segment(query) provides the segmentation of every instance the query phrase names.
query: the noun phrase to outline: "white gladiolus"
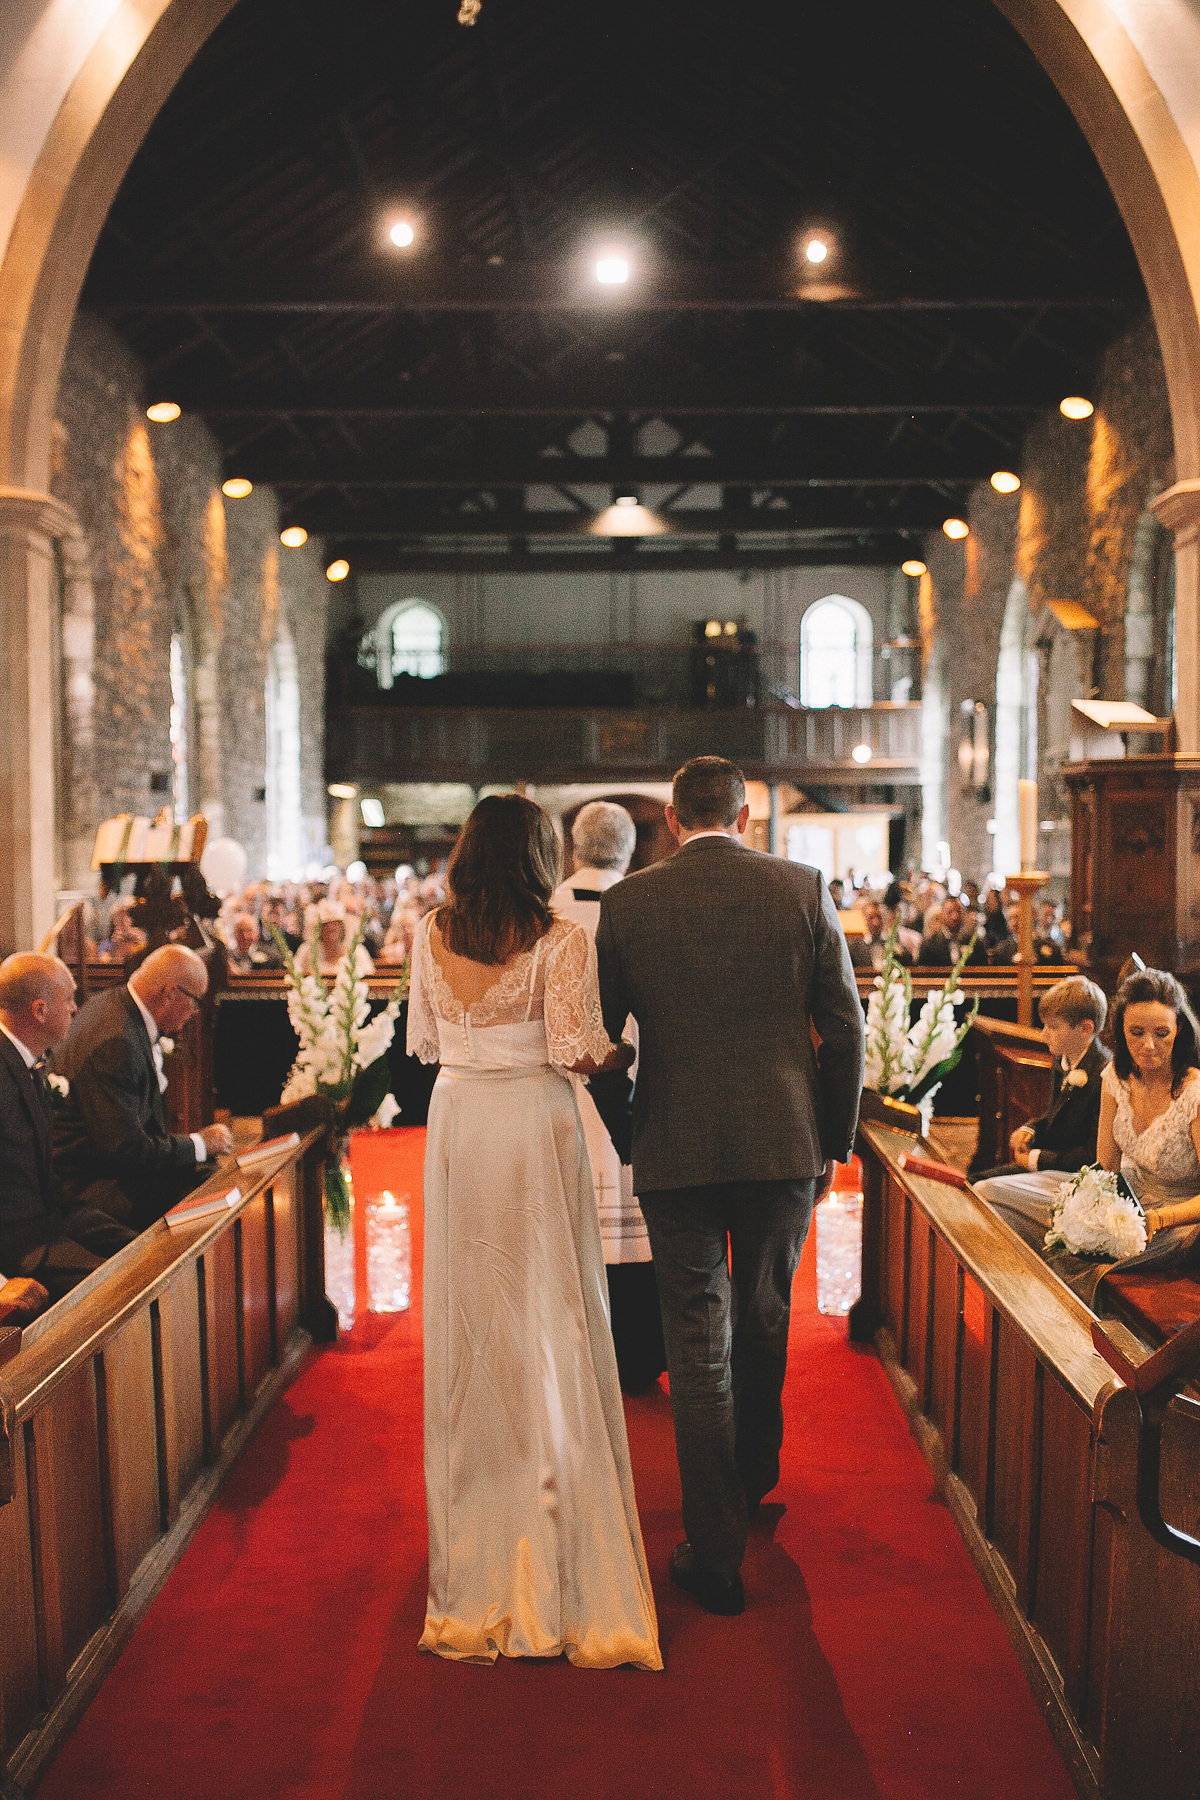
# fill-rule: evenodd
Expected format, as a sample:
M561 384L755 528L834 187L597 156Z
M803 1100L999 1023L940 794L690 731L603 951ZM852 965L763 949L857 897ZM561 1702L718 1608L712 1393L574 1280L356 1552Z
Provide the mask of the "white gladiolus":
M1052 1224L1045 1240L1045 1248L1050 1249L1060 1244L1075 1254L1093 1255L1120 1260L1139 1254L1146 1247L1147 1237L1144 1215L1136 1202L1119 1193L1116 1174L1090 1166L1081 1170L1071 1181L1062 1183L1052 1214Z
M911 977L895 960L895 928L888 940L883 966L868 1002L864 1086L884 1094L909 1096L954 1054L970 1026L978 1006L960 1023L954 1010L965 1002L959 986L959 975L970 949L969 945L943 987L930 994L915 1022L910 1025L912 994Z
M282 1105L322 1092L338 1102L347 1102L355 1077L383 1057L391 1043L406 984L402 982L381 1013L371 1019L369 990L356 965L360 930L339 967L331 989L327 989L317 973L298 975L289 951L286 955L288 1017L299 1040L299 1050L281 1097ZM377 1121L391 1103L390 1119L399 1110L390 1094L374 1116Z

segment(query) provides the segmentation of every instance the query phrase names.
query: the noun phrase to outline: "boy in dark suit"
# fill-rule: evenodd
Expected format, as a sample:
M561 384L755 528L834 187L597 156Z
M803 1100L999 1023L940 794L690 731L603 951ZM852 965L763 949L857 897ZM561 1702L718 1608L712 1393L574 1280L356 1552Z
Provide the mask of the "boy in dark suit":
M12 955L0 967L0 1272L0 1299L23 1304L31 1297L57 1299L131 1239L132 1234L106 1214L66 1201L54 1180L51 1163L52 1113L40 1067L47 1052L66 1037L75 1011L74 981L67 967L56 957L39 954Z
M1107 1015L1107 999L1097 984L1079 975L1059 981L1042 996L1039 1007L1044 1039L1054 1056L1051 1102L1045 1114L1014 1130L1009 1141L1013 1162L973 1176L976 1181L1031 1172L1066 1176L1096 1161L1102 1072L1111 1055L1097 1040Z

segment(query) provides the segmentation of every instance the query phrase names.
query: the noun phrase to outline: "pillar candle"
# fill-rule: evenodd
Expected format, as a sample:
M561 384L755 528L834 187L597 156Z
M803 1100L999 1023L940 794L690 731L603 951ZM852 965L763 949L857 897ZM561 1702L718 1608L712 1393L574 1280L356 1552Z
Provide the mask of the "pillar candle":
M1036 868L1037 858L1038 810L1038 790L1036 781L1019 780L1018 789L1020 860L1023 870Z

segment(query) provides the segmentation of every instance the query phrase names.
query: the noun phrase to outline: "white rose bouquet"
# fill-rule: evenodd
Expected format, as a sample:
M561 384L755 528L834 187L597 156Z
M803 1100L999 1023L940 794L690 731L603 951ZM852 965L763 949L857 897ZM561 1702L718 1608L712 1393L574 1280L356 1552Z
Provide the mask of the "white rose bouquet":
M357 954L363 931L361 920L353 940L341 962L331 988L320 977L316 926L312 927L312 973L299 974L290 948L278 930L273 933L284 960L289 1018L301 1044L280 1099L283 1105L316 1095L329 1102L335 1135L341 1139L360 1125L387 1127L400 1110L390 1090L390 1073L386 1052L394 1037L395 1021L409 986L409 966L406 960L397 985L383 1010L371 1019L368 986L357 970ZM339 1154L326 1163L325 1192L330 1219L344 1232L349 1220L349 1196Z
M893 926L886 943L883 963L867 1005L865 1086L913 1105L932 1095L961 1059L965 1037L978 1012L978 998L961 1021L957 1016L957 1010L967 1002L961 991L961 975L974 943L974 937L964 948L945 984L928 996L916 1021L910 1024L913 994L911 976L895 957L897 927Z
M1061 1186L1051 1214L1051 1227L1044 1241L1047 1251L1060 1246L1074 1254L1121 1260L1139 1254L1147 1244L1146 1218L1138 1201L1120 1192L1117 1174L1095 1166L1085 1167Z

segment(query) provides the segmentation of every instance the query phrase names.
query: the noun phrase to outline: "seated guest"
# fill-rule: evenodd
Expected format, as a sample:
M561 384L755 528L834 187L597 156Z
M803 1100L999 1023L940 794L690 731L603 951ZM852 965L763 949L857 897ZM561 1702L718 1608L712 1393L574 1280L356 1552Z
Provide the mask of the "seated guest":
M861 935L848 936L847 940L852 966L856 969L870 969L879 970L882 966L886 947L887 929L882 908L876 901L867 901L860 908L864 929Z
M886 890L882 903L884 931L885 936L896 927L896 960L906 966L914 965L919 955L922 941L921 934L909 926L906 917L907 905L900 883L893 881Z
M941 902L939 926L924 939L917 961L921 965L948 967L955 963L976 932L976 916L968 912L956 896L948 896ZM982 943L977 937L968 960L969 964L984 963L988 959Z
M234 916L227 940L229 970L234 973L247 973L262 969L282 967L282 957L273 939L265 943L260 936L258 923L253 913L240 912Z
M1039 1007L1043 1038L1055 1058L1050 1105L1043 1116L1012 1131L1009 1148L1013 1161L990 1171L985 1179L1031 1171L1067 1176L1096 1161L1101 1104L1101 1079L1110 1054L1097 1040L1107 1015L1107 1001L1100 987L1080 975L1060 981L1041 996Z
M985 947L988 963L995 965L1006 965L1012 962L1018 951L1017 939L1012 933L1004 907L1002 891L990 887L984 897L983 908L982 941Z
M98 960L123 963L127 956L143 948L146 942L146 934L132 922L131 911L132 902L122 900L112 909L109 936L98 945Z
M166 1086L160 1035L177 1033L198 1009L208 986L204 962L191 949L170 944L151 953L126 985L93 995L76 1016L57 1066L71 1086L54 1119L54 1171L66 1196L77 1205L95 1207L139 1231L149 1226L210 1172L202 1165L233 1147L228 1127L214 1124L189 1135L169 1134L164 1097Z
M66 1038L75 1010L75 984L68 968L56 957L39 954L12 955L0 967L0 1265L12 1281L31 1278L42 1293L56 1300L132 1238L132 1233L104 1212L65 1200L52 1170L52 1111L40 1067L47 1052Z
M1200 1252L1200 1029L1179 980L1166 971L1144 968L1121 983L1114 1004L1112 1064L1103 1072L1097 1160L1107 1169L1120 1171L1144 1208L1148 1236L1153 1242L1142 1256L1157 1267L1194 1265Z
M317 951L317 968L324 981L335 981L347 953L347 920L345 908L337 901L323 899L312 910L316 917L305 922L310 925L315 922L318 928ZM296 954L295 965L297 972L302 975L313 972L313 949L310 941L305 941ZM356 970L361 975L371 974L374 967L373 960L361 942L356 952Z
M844 898L844 881L840 878L834 877L828 882L829 892L837 910L843 910Z

